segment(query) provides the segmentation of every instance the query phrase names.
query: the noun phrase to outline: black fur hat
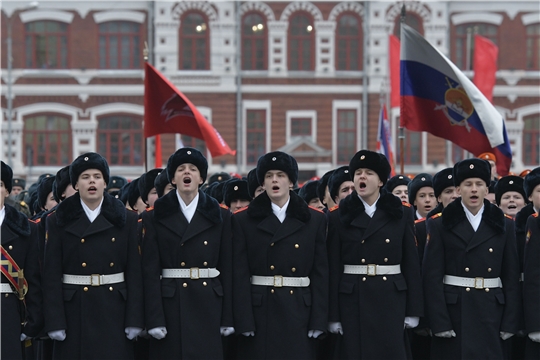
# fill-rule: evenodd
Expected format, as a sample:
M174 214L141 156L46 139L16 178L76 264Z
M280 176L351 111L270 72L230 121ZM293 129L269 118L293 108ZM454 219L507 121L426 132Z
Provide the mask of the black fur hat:
M210 196L211 196L218 201L219 204L223 203L223 191L225 183L226 182L215 182L216 185L212 185Z
M321 202L325 201L324 200L325 195L327 186L328 186L328 182L334 171L335 170L330 170L324 174L322 178L318 181L317 194Z
M250 170L247 176L248 188L248 192L252 200L255 196L255 192L256 190L260 185L258 181L257 176L256 168Z
M386 157L382 154L368 150L359 150L353 157L350 161L349 166L349 170L351 178L353 180L355 171L360 168L365 168L370 169L376 172L384 186L388 179L391 169L390 165Z
M21 187L24 191L26 184L26 180L21 178L13 178L12 185L13 186L17 186Z
M139 184L141 178L140 177L131 181L128 189L127 200L128 198L128 203L132 209L135 207L138 199L140 197Z
M491 181L491 167L490 163L486 160L481 159L477 158L471 158L460 161L454 165L453 170L454 186L459 186L465 179L472 178L479 178L485 181L487 187L489 186Z
M526 175L524 179L524 188L527 198L530 197L535 187L540 184L540 167L536 167L536 168Z
M386 190L391 193L397 186L403 185L407 186L410 182L411 180L405 175L403 175L399 174L401 175L396 175L389 179L385 186Z
M177 150L174 154L169 157L166 168L169 182L172 184L172 180L174 179L174 175L178 167L183 164L188 163L195 165L198 169L203 182L205 181L207 176L208 164L207 160L199 150L192 148L188 147L184 147Z
M144 174L139 178L138 186L140 195L144 203L147 203L150 190L155 187L154 182L159 173L161 173L163 169L161 168L156 168L151 170L150 170Z
M53 184L55 180L55 177L46 177L48 178L44 178L39 182L37 190L38 196L38 200L37 198L39 208L41 209L45 209L47 198L50 193L53 192ZM46 209L47 210L52 210L50 209Z
M44 178L53 177L54 177L54 175L49 173L44 173L40 175L37 180L37 183L41 182Z
M290 181L293 185L296 184L298 177L298 165L296 159L288 154L280 151L276 151L265 154L258 159L257 170L257 176L258 182L261 186L264 182L264 177L267 172L273 170L279 170L284 172L287 174Z
M437 199L447 187L454 187L453 172L453 168L449 167L442 170L436 173L432 179L434 192Z
M525 203L529 202L527 197L523 186L525 180L519 176L509 175L500 178L497 182L495 189L495 195L496 203L499 207L501 200L502 196L507 192L512 191L518 192L524 197Z
M128 183L127 179L125 177L119 176L111 176L110 179L111 180L107 183L108 185L106 189L108 192L112 189L121 189L124 185Z
M334 170L328 181L328 186L330 195L333 200L338 196L339 189L342 183L346 181L353 181L351 175L349 167L345 165L338 168Z
M62 195L65 190L70 183L70 175L69 173L70 165L69 165L62 168L57 172L55 176L55 180L53 184L53 196L58 203L66 199Z
M109 184L109 176L110 176L108 163L105 158L101 155L97 153L93 152L88 152L77 157L72 163L70 167L70 177L72 186L75 188L75 186L81 173L89 169L95 169L100 170L103 176L104 180L107 185Z
M319 181L317 180L312 180L314 181L309 181L307 182L300 188L299 195L305 202L309 204L310 201L315 198L319 198L317 191L319 185Z
M164 169L160 172L159 172L154 180L154 187L155 187L158 194L158 197L162 197L164 194L165 187L170 183L168 179L167 171L168 170Z
M247 180L233 178L225 183L223 191L224 204L230 207L232 202L236 200L247 200L251 202L252 198L249 193Z
M408 197L410 205L414 204L417 192L423 187L433 187L433 179L431 175L426 173L421 173L416 175L408 185Z
M1 180L4 184L4 186L8 192L11 192L12 188L13 174L11 167L2 161L1 162Z
M125 206L126 204L127 206L129 197L130 191L130 189L132 185L132 182L128 182L118 191L117 197Z
M224 182L232 178L231 175L225 172L218 172L220 173L215 173L211 175L208 179L208 185L209 185L215 182Z

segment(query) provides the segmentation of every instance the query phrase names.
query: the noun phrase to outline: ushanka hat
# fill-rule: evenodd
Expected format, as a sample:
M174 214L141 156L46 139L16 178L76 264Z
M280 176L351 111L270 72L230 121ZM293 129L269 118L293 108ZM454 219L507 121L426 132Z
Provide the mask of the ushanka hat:
M21 187L24 191L26 184L26 180L21 178L13 178L12 185L13 186L17 186Z
M335 170L331 170L327 172L326 172L318 182L317 193L318 196L321 202L323 202L326 193L326 189L328 185L329 180L332 175L334 171Z
M309 203L312 199L319 198L317 193L317 189L319 184L319 180L313 180L307 182L300 188L299 195L306 203Z
M159 172L154 180L154 186L156 189L159 198L160 197L164 196L165 187L170 183L168 179L167 170L165 169L160 172Z
M453 168L449 167L451 168L446 168L436 173L433 178L433 187L436 198L438 198L447 187L454 187L453 172Z
M207 176L208 164L207 160L200 151L194 148L186 147L177 150L174 154L169 157L166 168L167 170L168 179L171 184L178 166L188 163L195 165L198 169L203 182L205 181Z
M386 190L391 193L397 186L405 185L406 186L411 182L411 178L410 180L406 175L399 174L401 175L396 175L389 179L385 186Z
M331 198L334 200L336 196L338 196L339 189L342 184L347 181L353 181L349 168L350 167L345 165L338 168L334 170L328 181L328 187Z
M223 197L225 205L230 207L231 203L236 200L244 200L251 201L252 199L249 193L248 188L248 184L247 180L240 179L236 178L232 178L224 184Z
M257 178L256 168L255 168L251 170L250 170L247 176L248 187L248 191L251 198L253 199L255 196L255 192L256 190L260 185Z
M119 176L111 176L110 178L110 182L109 182L106 190L109 191L112 189L121 189L124 185L128 183L127 179L125 177Z
M164 169L160 168L157 168L150 170L144 174L139 178L138 186L140 195L144 203L147 203L150 190L155 187L154 183L157 176Z
M524 181L524 188L527 198L531 196L533 191L536 186L540 184L540 167L536 167L538 168L533 169L530 173L525 176Z
M257 170L257 177L259 184L264 184L264 177L267 172L271 170L279 170L284 172L287 174L290 181L293 185L296 184L298 177L298 168L297 161L290 155L280 151L276 151L265 154L258 159Z
M378 175L381 182L385 185L388 179L391 169L390 165L386 157L382 154L373 151L367 150L360 150L354 155L349 164L349 170L351 179L354 179L354 174L356 170L360 168L364 168L369 169L375 171Z
M93 152L88 152L77 157L72 163L69 170L71 183L74 188L81 173L89 169L95 169L100 170L103 176L105 183L108 184L109 182L109 176L110 176L108 163L105 158L101 155L97 153Z
M58 203L64 199L62 196L68 185L70 185L70 177L69 173L70 169L70 165L62 168L56 173L52 191L55 199Z
M431 175L426 173L420 173L414 177L412 181L408 185L408 198L410 204L414 204L415 199L418 192L422 187L429 187L433 188L433 179Z
M53 192L53 184L55 180L55 177L46 177L48 178L44 178L39 182L37 190L38 197L37 201L40 209L45 209L46 202L47 202L48 195L52 192ZM52 210L50 209L46 209L47 210Z
M11 192L12 188L13 173L11 167L2 161L1 162L1 180L4 184L4 186L8 192Z
M224 182L230 179L231 179L231 175L225 172L218 172L220 173L215 173L211 175L208 179L208 183L209 185L215 182Z
M528 197L527 197L523 186L524 182L524 179L518 176L512 175L508 175L510 176L505 176L500 178L495 186L495 195L496 203L499 207L502 197L506 192L513 191L520 193L525 201L525 203L528 203Z
M479 178L485 181L487 188L491 181L491 167L490 163L486 160L481 159L477 158L471 158L460 161L454 165L453 170L454 186L459 186L465 179L472 178Z

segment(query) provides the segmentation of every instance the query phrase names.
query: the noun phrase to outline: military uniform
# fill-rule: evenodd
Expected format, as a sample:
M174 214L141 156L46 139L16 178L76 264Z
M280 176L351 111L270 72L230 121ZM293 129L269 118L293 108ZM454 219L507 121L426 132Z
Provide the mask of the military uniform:
M246 209L240 210L233 215L234 252L235 326L237 333L254 332L254 336L239 336L238 343L239 359L305 359L314 358L314 340L308 337L308 331L315 330L326 331L328 316L328 262L325 243L326 225L326 218L323 213L310 207L297 195L292 191L288 191L290 196L285 218L282 224L273 213L269 196L266 192L255 198ZM309 278L309 283L299 287L287 286L286 279L281 283L282 278ZM254 276L270 278L272 283L268 286L251 284L249 279Z
M160 340L150 339L150 359L219 359L223 357L220 326L233 327L232 302L232 253L229 209L221 206L212 198L200 191L197 208L191 222L188 222L181 210L176 190L172 191L155 201L155 206L142 214L143 226L143 236L142 255L145 292L146 329L164 327L168 330L166 337ZM180 278L161 277L163 269L175 269L188 270L191 277ZM217 269L220 274L216 277L203 278L203 269Z
M62 341L56 341L54 345L54 358L63 359L127 359L133 357L133 344L126 338L125 327L144 328L141 266L137 243L137 215L126 210L120 201L105 193L100 213L94 221L90 222L81 205L81 199L78 193L59 203L56 211L47 218L47 240L43 280L44 288L45 328L47 332L66 329L66 338ZM91 275L92 285L81 285L66 283L66 275ZM124 281L98 286L101 281L95 274L110 275L123 273Z
M382 189L372 218L366 214L364 206L356 191L342 200L338 208L331 211L328 235L328 243L330 266L330 322L341 322L343 329L342 358L371 359L406 359L406 346L404 338L404 321L406 316L417 317L423 316L423 301L419 261L414 236L413 223L413 208L408 204L402 203L398 197ZM372 276L349 273L344 273L349 266L364 266L370 264L399 267L393 274Z
M527 242L525 250L524 270L523 297L526 333L536 332L540 332L540 217L537 212L528 218L527 223ZM534 342L527 337L525 356L526 359L540 359L540 342Z

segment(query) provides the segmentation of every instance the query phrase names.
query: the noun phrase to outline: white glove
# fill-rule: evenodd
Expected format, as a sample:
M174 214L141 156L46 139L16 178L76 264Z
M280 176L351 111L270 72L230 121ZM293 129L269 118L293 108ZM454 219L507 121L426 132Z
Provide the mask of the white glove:
M64 341L66 337L66 333L65 330L55 330L57 331L52 331L48 332L48 336L53 340L60 341Z
M247 337L252 336L253 336L255 335L254 331L248 331L250 332L246 332L242 333L242 335Z
M142 328L134 327L126 327L125 329L126 337L130 340L132 340L140 334L143 330Z
M532 332L528 334L528 336L532 341L536 342L540 342L540 331L536 331L538 332Z
M404 328L414 328L418 326L419 322L419 317L405 317L404 324Z
M157 327L149 330L148 329L148 334L149 334L153 337L158 340L165 338L166 334L167 336L167 331L165 327Z
M341 322L330 322L328 325L328 329L330 333L343 335L342 325Z
M21 333L20 337L20 341L24 341L28 339L32 339L26 335L27 334Z
M500 336L502 340L506 340L512 337L513 335L514 337L514 334L507 332L500 331Z
M447 338L456 337L456 332L455 334L454 330L449 330L451 331L445 331L434 334L434 335L438 337Z
M234 333L235 331L234 327L220 327L220 332L222 336L228 336Z
M317 330L309 330L308 333L308 337L310 338L314 338L314 339L318 338L322 333L323 335L323 331Z

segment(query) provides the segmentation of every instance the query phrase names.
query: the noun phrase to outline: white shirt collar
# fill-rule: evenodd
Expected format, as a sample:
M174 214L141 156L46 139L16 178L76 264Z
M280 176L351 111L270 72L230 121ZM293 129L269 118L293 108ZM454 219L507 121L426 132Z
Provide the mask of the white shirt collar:
M286 215L286 211L288 207L290 200L290 196L289 198L282 208L272 202L271 204L272 210L274 214L279 220L282 224L285 219Z
M480 224L485 205L483 205L476 215L473 215L466 207L463 203L461 200L461 202L464 210L468 220L473 228L475 232L476 232Z
M194 199L193 199L189 205L186 205L182 198L180 196L177 190L176 193L180 206L180 208L182 212L186 218L188 222L189 223L190 223L194 215L197 208L199 198L199 194L197 191L197 194Z
M0 226L2 225L5 218L5 206L3 206L1 210L0 208Z
M82 206L90 222L93 222L97 217L100 213L103 202L103 197L100 203L96 209L92 210L86 205L82 199L80 199L81 203Z
M421 215L418 211L417 209L416 211L416 215L417 219L421 219L425 217L422 216Z
M371 205L368 205L358 194L359 199L361 200L364 205L365 211L368 216L373 217L374 214L377 208L377 203L380 197L380 193L378 196L378 197L375 202Z

